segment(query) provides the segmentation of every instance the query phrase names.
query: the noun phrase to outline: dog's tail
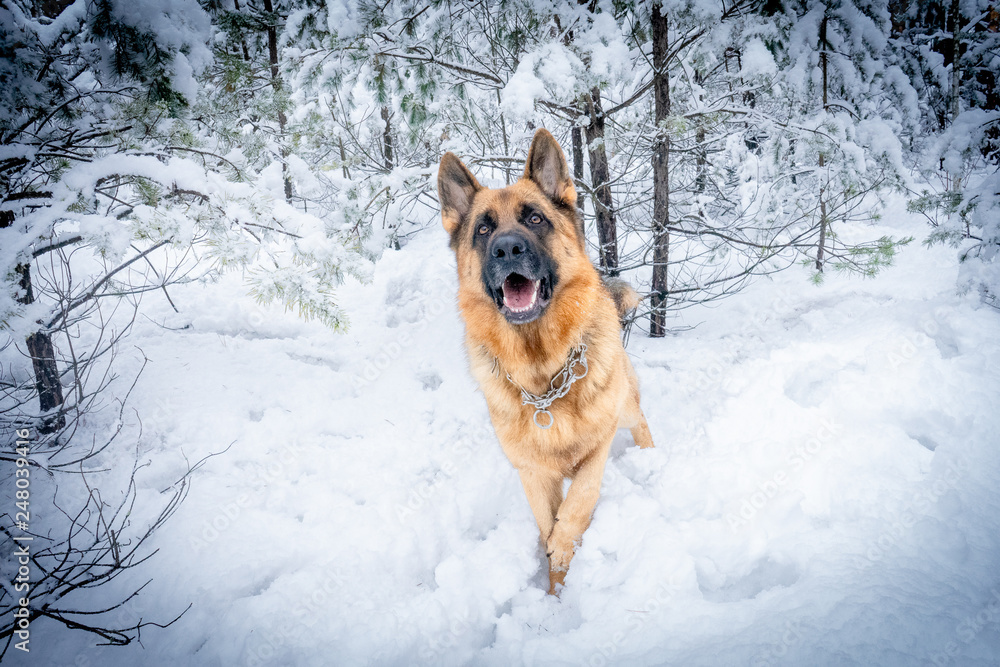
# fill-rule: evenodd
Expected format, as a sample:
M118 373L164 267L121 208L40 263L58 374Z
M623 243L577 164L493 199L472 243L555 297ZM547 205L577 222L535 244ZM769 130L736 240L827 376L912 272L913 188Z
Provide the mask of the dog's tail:
M606 289L614 300L620 320L624 321L629 313L635 309L638 305L640 300L639 295L631 285L623 280L615 278L603 277L602 280Z

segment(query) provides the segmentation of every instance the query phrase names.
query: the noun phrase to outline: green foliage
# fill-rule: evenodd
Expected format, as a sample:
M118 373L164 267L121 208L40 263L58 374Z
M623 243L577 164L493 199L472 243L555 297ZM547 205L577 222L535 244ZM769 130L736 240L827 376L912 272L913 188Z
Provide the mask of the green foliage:
M188 104L188 100L179 92L174 89L171 79L171 69L174 59L173 54L161 48L156 41L156 35L121 20L117 3L112 0L93 0L91 7L90 28L94 36L110 43L112 54L111 62L113 75L119 80L134 81L146 87L148 101L156 103L163 103L172 115L178 115Z
M830 264L837 271L848 273L857 273L864 277L875 277L879 271L892 265L898 249L914 241L912 236L899 239L883 236L873 243L855 245L847 248L846 257Z
M162 188L158 183L147 178L139 177L134 180L133 187L135 188L138 201L147 206L155 208L159 205L162 192Z
M345 314L334 302L334 289L339 281L326 276L318 275L302 263L287 267L258 268L250 269L251 293L258 302L264 304L275 302L283 304L286 310L295 310L299 316L307 320L315 319L335 331L344 331L350 324Z
M961 191L930 192L924 189L920 194L911 198L907 204L907 210L924 216L932 230L923 243L928 247L939 244L959 247L970 235L971 218L977 207L977 201L968 199Z
M347 326L346 316L334 302L335 288L347 273L364 279L364 240L370 236L371 217L351 218L350 206L344 206L351 185L336 182L337 170L350 169L358 162L354 154L342 160L331 149L327 125L331 109L314 106L303 110L291 99L296 87L284 82L290 67L279 48L279 77L272 77L267 28L275 24L282 44L322 44L319 31L325 28L324 6L318 4L306 13L297 12L299 23L286 29L283 25L289 8L275 2L275 12L268 13L242 3L240 11L218 10L215 15L218 35L214 43L215 60L202 76L203 93L192 114L211 131L214 152L226 155L239 173L233 176L249 188L234 190L219 200L209 218L222 217L208 226L205 241L212 259L221 270L242 271L251 293L260 303L279 302L307 319L316 319L337 330ZM292 184L293 198L285 202L285 193L264 186L267 179L273 184L277 175ZM293 176L287 164L296 163L299 176Z

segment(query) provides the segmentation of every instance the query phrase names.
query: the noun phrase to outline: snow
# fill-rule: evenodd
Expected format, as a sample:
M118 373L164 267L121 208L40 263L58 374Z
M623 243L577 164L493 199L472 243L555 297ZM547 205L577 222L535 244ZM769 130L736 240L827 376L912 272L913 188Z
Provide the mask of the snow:
M357 36L360 28L359 23L359 8L354 0L329 0L326 6L329 31L341 39L347 40Z
M87 9L87 0L76 0L48 24L36 23L32 26L42 43L51 46L63 33L78 30L86 15ZM16 5L12 5L10 11L20 18L22 23L30 25L30 21L23 14Z
M777 66L772 55L760 38L752 38L745 45L741 55L741 61L742 65L741 74L748 78L756 76L774 76L777 72Z
M528 51L520 60L515 70L502 89L500 107L507 114L515 118L534 119L535 101L545 98L568 104L582 91L618 78L627 78L633 70L626 64L630 62L630 50L623 40L622 32L611 11L590 16L585 22L587 26L575 28L572 48L560 42L546 42ZM567 21L576 26L578 20L566 17Z
M517 477L495 442L484 403L466 369L455 292L454 262L443 231L433 230L381 258L370 285L349 279L336 296L353 323L342 336L247 298L238 278L171 289L180 315L150 295L130 341L150 359L130 400L144 423L132 432L150 466L140 473L140 510L155 516L163 489L192 463L225 448L194 474L191 495L156 537L157 556L117 583L119 593L152 578L150 586L111 618L165 621L194 604L171 629L145 628L141 646L94 648L90 639L35 620L30 660L11 650L10 664L83 665L663 665L995 665L1000 655L1000 416L995 408L1000 386L999 313L954 290L959 265L951 248L907 246L895 266L871 282L832 275L814 287L803 270L790 269L710 308L687 308L675 322L677 334L655 341L634 330L629 345L657 449L638 450L624 431L615 439L594 518L572 563L561 598L550 597L536 528ZM899 204L877 226L840 229L846 241L924 233L922 223ZM137 371L142 355L130 351L121 376Z
M583 75L588 78L587 83L595 84L600 81L609 81L616 77L625 78L633 71L627 63L631 61L629 48L624 41L621 27L615 19L612 11L592 15L585 29L577 29L574 33L573 46L578 49L582 60L587 63ZM552 82L557 81L562 73L558 70L548 71L543 78ZM543 59L543 67L547 70L552 66L551 60Z
M516 117L532 117L536 100L544 97L550 93L560 100L572 94L583 64L577 56L558 43L544 45L536 51L526 54L502 90L500 107L503 111Z

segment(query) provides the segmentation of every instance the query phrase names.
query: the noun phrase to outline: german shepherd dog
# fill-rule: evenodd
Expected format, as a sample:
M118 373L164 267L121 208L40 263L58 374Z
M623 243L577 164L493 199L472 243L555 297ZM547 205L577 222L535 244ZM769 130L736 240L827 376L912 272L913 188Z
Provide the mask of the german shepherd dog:
M576 208L576 193L563 152L550 132L540 128L534 137L520 181L501 189L484 188L456 156L448 151L440 162L438 185L443 224L456 255L459 282L458 304L466 326L466 344L471 370L486 398L492 422L503 451L518 472L549 560L549 593L554 595L563 583L575 549L590 522L598 498L610 446L618 428L630 428L635 443L643 449L654 445L642 410L637 378L621 342L620 317L638 303L635 291L622 281L603 281L586 254L583 224ZM564 499L563 479L573 480Z

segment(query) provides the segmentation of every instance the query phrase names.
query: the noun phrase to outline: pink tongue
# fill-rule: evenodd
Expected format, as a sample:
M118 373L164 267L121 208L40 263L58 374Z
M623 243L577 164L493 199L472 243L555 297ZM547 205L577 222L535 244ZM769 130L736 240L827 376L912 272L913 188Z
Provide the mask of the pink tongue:
M509 308L516 309L524 308L530 304L535 290L535 283L518 274L511 274L505 281L503 287L504 302Z

